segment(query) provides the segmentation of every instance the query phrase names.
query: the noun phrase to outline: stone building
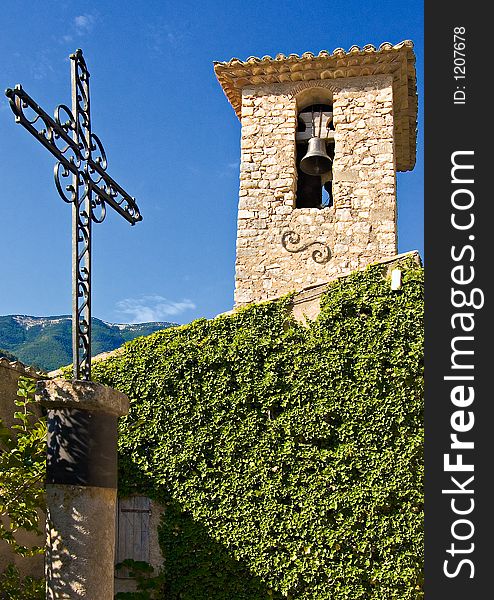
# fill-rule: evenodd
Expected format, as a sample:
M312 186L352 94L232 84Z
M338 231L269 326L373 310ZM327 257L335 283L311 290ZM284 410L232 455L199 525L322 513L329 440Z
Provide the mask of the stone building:
M353 47L347 52L341 49L328 53L266 57L215 63L215 73L242 124L235 299L236 306L274 298L289 292L328 282L333 278L397 254L397 220L396 171L412 170L415 162L417 102L413 42L405 41L396 45ZM312 137L323 139L331 167L322 176L306 175L300 164L308 150L308 140Z

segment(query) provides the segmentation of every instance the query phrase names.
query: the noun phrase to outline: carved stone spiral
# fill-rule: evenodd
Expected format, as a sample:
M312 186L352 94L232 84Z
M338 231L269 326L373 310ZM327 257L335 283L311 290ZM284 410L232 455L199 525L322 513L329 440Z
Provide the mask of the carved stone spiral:
M312 259L319 264L323 264L329 261L331 257L331 253L330 248L321 241L315 240L298 246L301 241L300 235L296 232L292 230L283 232L281 242L283 248L290 253L297 253L302 252L314 245L318 245L322 246L312 251ZM292 247L297 246L299 247Z

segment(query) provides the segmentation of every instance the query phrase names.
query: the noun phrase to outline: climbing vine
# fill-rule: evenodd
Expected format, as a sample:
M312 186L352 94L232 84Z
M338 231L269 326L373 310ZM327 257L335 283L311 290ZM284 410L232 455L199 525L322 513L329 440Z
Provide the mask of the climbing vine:
M44 548L40 546L27 546L18 542L17 532L28 532L41 535L40 515L44 509L45 497L43 482L45 471L46 433L46 420L38 416L33 408L35 385L35 381L26 377L19 377L17 397L14 402L17 409L14 413L14 425L7 429L0 418L0 543L9 545L13 553L26 558L43 552ZM12 600L34 600L44 597L44 580L28 577L23 578L14 564L8 564L0 574L0 598Z
M212 320L200 320L127 343L122 352L94 365L96 379L126 393L132 401L129 415L121 420L119 448L121 494L144 493L166 505L159 535L165 556L166 600L252 600L275 598L306 600L414 600L422 597L423 530L422 464L423 358L423 271L412 261L403 263L403 288L393 292L381 264L355 273L329 286L318 319L305 328L290 317L290 298L251 306Z

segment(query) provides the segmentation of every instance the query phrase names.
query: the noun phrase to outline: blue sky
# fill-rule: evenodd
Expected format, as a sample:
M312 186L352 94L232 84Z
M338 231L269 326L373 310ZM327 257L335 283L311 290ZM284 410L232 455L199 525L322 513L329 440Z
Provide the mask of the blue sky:
M70 104L70 69L68 54L82 47L91 75L92 128L102 141L108 156L108 171L138 202L144 220L134 227L113 213L93 229L93 315L111 322L162 320L184 323L201 316L210 317L233 307L236 218L238 195L240 125L213 73L213 60L328 50L412 39L416 48L419 103L418 163L413 172L398 174L399 251L418 249L423 257L423 2L376 1L264 2L259 0L219 2L117 1L32 1L3 4L0 15L0 88L21 85L50 115L57 104ZM54 315L71 313L70 207L60 200L53 183L54 157L15 121L4 96L0 101L0 314Z

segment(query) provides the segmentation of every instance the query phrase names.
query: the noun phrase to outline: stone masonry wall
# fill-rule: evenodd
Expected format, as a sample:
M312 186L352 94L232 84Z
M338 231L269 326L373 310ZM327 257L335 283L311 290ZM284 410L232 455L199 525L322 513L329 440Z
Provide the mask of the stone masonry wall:
M240 190L237 247L235 304L239 305L270 299L291 291L326 282L336 275L347 273L376 261L396 254L396 185L393 131L393 104L391 75L380 75L354 78L267 85L243 89ZM297 101L310 87L323 88L333 99L335 134L335 154L333 168L333 206L329 208L295 208L296 191L295 138L298 110Z

